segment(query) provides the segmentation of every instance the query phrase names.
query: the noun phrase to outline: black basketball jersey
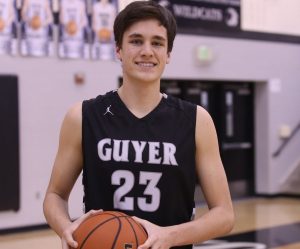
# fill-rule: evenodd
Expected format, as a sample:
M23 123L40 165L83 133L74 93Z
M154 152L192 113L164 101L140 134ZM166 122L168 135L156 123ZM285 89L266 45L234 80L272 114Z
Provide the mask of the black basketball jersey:
M83 156L84 162L83 171L84 201L86 212L92 209L116 210L142 218L161 226L166 226L178 224L190 221L194 207L195 173L195 139L196 105L187 102L173 97L165 95L155 109L142 118L138 118L129 111L118 95L116 90L83 102L82 111L83 117L82 134ZM192 248L190 245L179 248Z

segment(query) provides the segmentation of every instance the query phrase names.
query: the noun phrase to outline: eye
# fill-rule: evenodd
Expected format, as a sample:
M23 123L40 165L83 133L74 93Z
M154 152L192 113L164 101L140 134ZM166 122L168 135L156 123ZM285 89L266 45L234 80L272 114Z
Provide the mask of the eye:
M158 47L164 46L164 43L159 41L153 41L152 44L153 46Z
M144 42L140 39L133 39L129 41L131 42L130 43L134 45L140 45Z

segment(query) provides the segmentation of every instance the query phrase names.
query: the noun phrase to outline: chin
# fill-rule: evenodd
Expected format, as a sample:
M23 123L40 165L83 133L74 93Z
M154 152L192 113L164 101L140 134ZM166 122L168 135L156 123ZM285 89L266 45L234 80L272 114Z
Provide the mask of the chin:
M141 77L140 76L139 81L144 82L149 82L150 83L159 81L161 79L158 77Z
M147 73L143 73L136 75L135 79L136 78L138 81L145 82L151 82L159 80L159 76L157 75L155 75Z

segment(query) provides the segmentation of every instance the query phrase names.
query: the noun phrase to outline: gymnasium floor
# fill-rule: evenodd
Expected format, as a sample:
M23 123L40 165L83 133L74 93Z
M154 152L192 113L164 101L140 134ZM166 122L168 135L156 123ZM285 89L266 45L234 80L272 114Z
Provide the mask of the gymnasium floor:
M300 197L298 198L253 198L236 201L234 203L236 218L236 225L229 236L215 240L196 246L197 249L231 249L235 248L260 249L268 248L277 249L300 249ZM61 249L60 245L60 241L54 233L48 229L42 229L44 230L17 233L4 235L0 235L0 249ZM197 215L201 215L207 210L204 206L197 209Z

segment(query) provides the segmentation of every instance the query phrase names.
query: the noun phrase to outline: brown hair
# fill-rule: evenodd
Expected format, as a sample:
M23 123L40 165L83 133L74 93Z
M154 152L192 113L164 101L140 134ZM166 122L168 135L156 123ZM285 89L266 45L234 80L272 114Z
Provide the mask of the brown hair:
M172 13L164 7L153 1L135 1L126 6L117 16L114 22L114 32L115 42L117 47L121 48L123 39L123 35L126 30L133 24L140 21L150 19L155 19L159 21L161 25L165 27L167 31L168 47L168 52L171 52L173 47L173 43L176 35L177 27L175 19Z

